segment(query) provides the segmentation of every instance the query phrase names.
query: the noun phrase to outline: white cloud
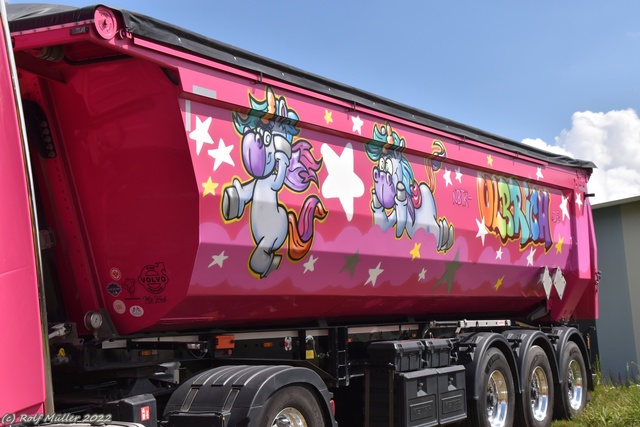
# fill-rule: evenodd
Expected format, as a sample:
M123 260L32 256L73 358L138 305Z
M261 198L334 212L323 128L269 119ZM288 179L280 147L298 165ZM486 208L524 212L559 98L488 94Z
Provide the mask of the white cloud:
M552 145L548 144L540 138L533 139L529 138L525 138L522 142L530 146L543 150L553 153L567 156L576 158L576 156L569 152L563 148L557 145Z
M592 174L589 184L589 192L596 195L590 200L593 204L640 195L640 119L633 109L610 111L605 113L587 111L574 113L572 117L572 127L561 132L560 136L556 137L555 145L551 145L539 139L524 139L523 143L557 153L571 156L580 159L593 161L597 167Z
M592 204L602 203L608 201L623 199L640 195L640 172L636 169L630 169L624 165L619 167L613 168L605 170L595 169L588 184L589 192L596 194L591 200Z

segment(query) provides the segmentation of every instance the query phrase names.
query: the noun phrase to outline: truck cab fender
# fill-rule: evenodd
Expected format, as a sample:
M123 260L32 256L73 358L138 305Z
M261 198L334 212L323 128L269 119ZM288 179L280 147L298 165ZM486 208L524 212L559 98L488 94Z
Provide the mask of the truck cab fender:
M566 377L566 373L561 365L561 359L566 346L570 342L575 342L581 353L585 364L588 389L592 391L594 390L594 381L592 368L590 359L586 344L581 333L577 328L569 326L553 327L553 334L554 336L553 345L555 352L556 362L559 368L557 379L557 385L561 385Z
M476 332L459 334L460 340L457 347L458 351L459 362L465 366L465 376L467 391L467 398L477 400L480 395L480 391L479 387L483 386L480 380L481 371L477 368L484 355L489 349L494 347L499 349L504 355L509 365L513 378L515 391L521 388L519 375L514 354L508 341L504 336L498 333L488 332Z
M525 374L524 370L526 361L526 356L531 347L535 345L539 346L546 354L550 365L553 378L557 379L559 374L558 369L558 359L552 344L547 334L539 330L516 329L504 331L501 334L510 342L516 361L517 371L520 378L524 378ZM520 387L516 387L517 393L523 393L524 381L520 381Z
M235 365L214 368L196 374L181 385L172 393L164 412L165 419L172 414L189 412L194 414L217 413L226 420L224 425L236 426L253 425L253 420L257 419L267 399L277 391L291 385L306 386L315 396L319 406L324 415L326 425L337 427L332 408L331 398L334 396L328 390L325 384L317 374L308 368L285 366L259 366Z

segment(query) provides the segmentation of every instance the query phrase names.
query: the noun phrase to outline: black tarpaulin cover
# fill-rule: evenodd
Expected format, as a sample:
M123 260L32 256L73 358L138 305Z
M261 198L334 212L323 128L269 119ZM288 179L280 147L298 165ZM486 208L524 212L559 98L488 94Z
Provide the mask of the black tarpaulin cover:
M532 157L554 164L585 169L590 173L595 166L591 161L580 160L544 151L476 128L416 109L316 75L203 36L183 28L131 11L113 8L111 9L120 14L127 31L139 37L148 39L218 61L255 72L267 76L344 100L351 104L382 112L459 136L477 141L521 155ZM8 18L12 32L92 19L97 5L80 8L58 5L30 4L7 4Z

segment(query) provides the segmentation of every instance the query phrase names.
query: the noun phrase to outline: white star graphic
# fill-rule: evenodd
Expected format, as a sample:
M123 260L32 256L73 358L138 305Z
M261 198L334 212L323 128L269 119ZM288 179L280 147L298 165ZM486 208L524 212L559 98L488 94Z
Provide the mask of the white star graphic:
M423 268L419 274L418 277L418 281L421 281L425 279L427 271L426 268Z
M476 221L478 228L478 232L475 237L480 237L482 241L482 245L484 246L485 241L485 237L488 233L487 228L486 230L485 220L483 216L482 218L482 222L481 222L476 219Z
M224 261L229 257L225 255L225 251L222 251L220 254L212 256L213 261L210 263L208 267L210 268L215 265L218 265L221 269L223 266Z
M303 274L307 272L308 271L312 271L313 273L315 266L315 262L319 259L311 255L308 261L302 265L305 267Z
M445 168L445 172L443 176L446 184L445 186L447 187L450 185L452 185L451 176L450 178L451 171Z
M209 133L209 127L213 118L208 117L203 123L197 115L196 118L196 129L189 134L190 138L196 141L196 149L197 155L199 155L204 144L213 144L213 141Z
M582 205L583 203L581 197L581 193L577 192L575 197L576 199L576 203L579 207L580 211L582 209Z
M568 208L567 206L568 198L565 198L563 195L562 197L562 201L560 205L560 208L562 212L562 219L564 222L565 218L565 217L569 218Z
M234 162L230 154L230 153L234 146L232 145L226 146L223 140L224 139L220 139L218 148L210 150L208 150L208 155L215 159L213 171L216 171L220 164L225 163L229 164L234 167Z
M362 129L361 129L364 123L359 116L351 116L351 119L353 123L352 132L356 132L357 131L361 136L362 132Z
M363 182L354 171L354 157L351 143L347 143L341 155L339 157L330 145L324 143L321 148L321 153L325 164L327 168L327 176L322 185L322 195L326 198L338 198L346 215L348 221L352 220L354 212L354 199L360 197L364 194L364 186Z
M379 262L377 266L375 268L367 270L369 271L369 277L366 283L365 282L365 286L370 283L372 283L372 286L375 286L378 277L384 270L380 268L381 266L381 262Z
M539 168L538 166L536 173L536 178L539 180L541 180L543 177L542 171L540 166Z
M502 252L502 247L500 247L496 252L496 259L502 259L503 251Z
M533 258L535 254L536 250L532 247L528 256L527 257L527 266L532 266L533 264Z
M460 168L458 166L455 171L455 179L460 183L461 183L462 175Z

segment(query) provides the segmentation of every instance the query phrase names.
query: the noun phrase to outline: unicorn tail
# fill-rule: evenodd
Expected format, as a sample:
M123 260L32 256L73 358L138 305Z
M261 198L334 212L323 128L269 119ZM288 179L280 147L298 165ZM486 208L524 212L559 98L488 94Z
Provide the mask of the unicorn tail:
M445 147L441 140L434 140L432 143L432 153L436 157L426 159L425 164L427 175L427 184L430 189L432 193L436 191L436 183L435 174L439 171L442 166L442 161L438 159L438 157L445 158L447 157L447 152Z
M304 258L310 250L313 239L315 219L322 221L326 218L328 212L323 205L320 199L314 195L310 195L305 200L301 209L299 219L295 211L291 210L288 211L288 256L291 260L298 261Z
M427 185L433 194L435 192L436 188L436 180L434 168L432 162L434 161L431 159L427 159L425 163L426 163L425 166L427 174Z

